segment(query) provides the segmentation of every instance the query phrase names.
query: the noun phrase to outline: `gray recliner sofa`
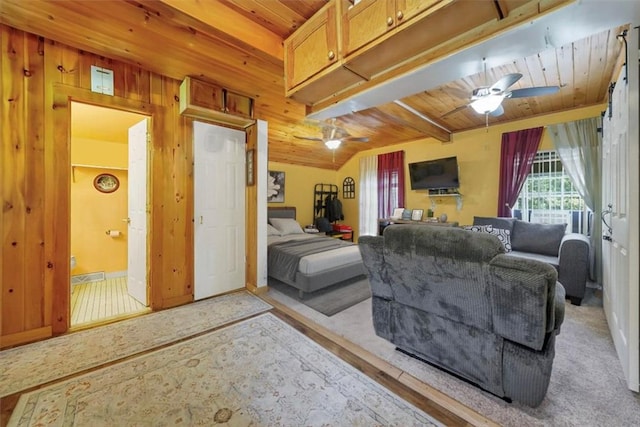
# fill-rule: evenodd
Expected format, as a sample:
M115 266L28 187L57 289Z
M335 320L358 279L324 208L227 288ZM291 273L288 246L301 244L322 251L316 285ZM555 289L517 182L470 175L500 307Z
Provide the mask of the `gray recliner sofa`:
M552 265L558 272L558 279L562 284L565 290L567 298L575 305L581 305L585 292L590 269L590 255L591 251L589 239L584 235L577 233L565 233L566 224L549 224L531 223L513 218L491 217L474 217L474 225L491 225L495 228L510 230L510 239L512 251L508 255L522 258L538 260Z
M423 359L463 378L500 397L515 400L534 407L541 403L546 393L551 375L555 341L564 317L564 289L557 281L557 271L547 263L505 256L503 245L496 236L454 228L417 225L398 225L385 228L383 236L361 236L359 246L372 289L373 321L376 334L392 342L399 349Z

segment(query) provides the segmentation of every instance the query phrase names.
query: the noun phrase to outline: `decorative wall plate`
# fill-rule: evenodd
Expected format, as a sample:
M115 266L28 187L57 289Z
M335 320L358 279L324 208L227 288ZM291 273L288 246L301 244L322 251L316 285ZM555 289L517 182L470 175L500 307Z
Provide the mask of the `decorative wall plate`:
M112 174L104 173L105 174L100 174L96 176L93 182L95 188L99 191L105 193L113 193L118 189L120 184L118 178Z

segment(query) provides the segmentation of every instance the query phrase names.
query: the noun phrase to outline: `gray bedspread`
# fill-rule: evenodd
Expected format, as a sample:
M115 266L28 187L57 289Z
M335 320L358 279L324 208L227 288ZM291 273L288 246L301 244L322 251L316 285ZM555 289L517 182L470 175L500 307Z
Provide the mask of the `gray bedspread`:
M276 243L269 245L268 256L268 267L269 275L285 282L289 281L294 282L301 258L307 255L323 252L341 247L354 245L354 243L332 238L311 238L313 239L293 240Z

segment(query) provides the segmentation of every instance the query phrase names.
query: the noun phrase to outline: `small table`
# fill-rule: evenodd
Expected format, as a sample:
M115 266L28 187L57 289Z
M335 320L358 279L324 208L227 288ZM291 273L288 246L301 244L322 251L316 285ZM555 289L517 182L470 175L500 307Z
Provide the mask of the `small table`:
M330 232L326 232L326 235L331 237L353 242L353 231L328 231Z

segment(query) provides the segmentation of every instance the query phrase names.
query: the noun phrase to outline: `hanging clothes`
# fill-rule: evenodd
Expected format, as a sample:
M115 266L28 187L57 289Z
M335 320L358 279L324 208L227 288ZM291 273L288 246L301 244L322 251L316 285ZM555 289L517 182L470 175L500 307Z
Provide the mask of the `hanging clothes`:
M325 216L330 222L334 222L338 220L343 220L344 216L342 212L342 204L340 200L335 196L328 195L325 200Z

